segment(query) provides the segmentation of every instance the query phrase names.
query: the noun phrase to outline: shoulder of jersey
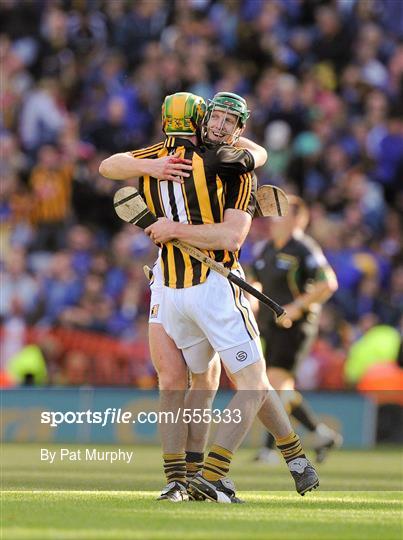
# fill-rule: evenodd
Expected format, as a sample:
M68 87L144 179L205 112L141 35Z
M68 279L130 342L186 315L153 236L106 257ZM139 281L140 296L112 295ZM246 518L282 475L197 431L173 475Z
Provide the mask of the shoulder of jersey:
M310 236L304 233L300 238L297 238L300 242L308 251L313 252L318 251L322 251L322 250L320 246L316 240Z

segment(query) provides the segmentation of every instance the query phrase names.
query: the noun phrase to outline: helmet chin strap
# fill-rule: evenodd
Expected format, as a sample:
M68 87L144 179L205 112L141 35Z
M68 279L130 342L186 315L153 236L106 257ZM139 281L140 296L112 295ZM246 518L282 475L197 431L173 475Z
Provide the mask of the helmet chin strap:
M239 125L238 127L236 127L232 135L232 140L231 144L235 144L239 139L242 129Z

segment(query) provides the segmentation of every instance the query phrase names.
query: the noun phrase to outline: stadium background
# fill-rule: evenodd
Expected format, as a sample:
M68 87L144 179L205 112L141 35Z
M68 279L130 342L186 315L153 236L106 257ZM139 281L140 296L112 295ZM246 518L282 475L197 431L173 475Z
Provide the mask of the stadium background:
M374 441L401 441L402 370L397 363L403 288L401 229L403 162L403 3L399 0L144 0L1 0L0 5L0 159L0 267L1 411L2 443L0 447L2 536L15 539L73 538L83 540L193 538L319 540L401 540L402 477L401 446L373 445ZM117 407L134 410L155 410L158 401L147 345L148 288L140 267L153 261L156 250L138 230L124 226L113 213L112 200L115 184L98 176L99 161L112 153L149 144L160 139L160 105L165 94L187 89L209 98L218 90L236 91L247 97L252 112L247 135L268 147L270 160L258 179L301 194L313 211L310 232L321 243L338 276L340 289L323 311L319 340L299 371L299 383L325 421L342 430L347 445L319 466L321 490L301 499L295 492L283 464L273 468L252 461L260 438L236 453L231 474L246 505L170 505L156 508L155 499L163 483L160 449L156 442L156 425L136 431L108 426L103 434L75 424L51 430L39 423L41 411ZM62 444L72 449L96 446L98 450L134 449L134 463L40 462L40 449L45 446L57 452ZM265 237L264 221L256 220L243 252L243 265L249 264L260 241ZM389 390L368 395L373 386Z
M403 3L393 0L338 1L294 0L179 0L175 1L5 0L0 4L1 110L1 186L0 213L1 256L1 379L3 387L127 386L133 388L156 388L156 379L147 347L148 285L142 274L142 264L154 262L156 249L140 231L122 224L113 213L112 196L118 185L98 175L99 162L110 154L151 144L161 139L160 108L165 95L178 91L190 91L209 98L217 91L233 91L246 97L252 112L246 134L269 149L269 163L257 172L261 183L277 184L290 193L298 193L308 202L312 215L309 231L321 244L339 279L339 290L323 310L318 340L297 374L301 390L398 389L402 379L398 351L403 295L403 266L401 236L403 198ZM384 394L386 415L379 425L381 440L401 440L399 395ZM255 220L241 257L246 270L266 234L264 220Z

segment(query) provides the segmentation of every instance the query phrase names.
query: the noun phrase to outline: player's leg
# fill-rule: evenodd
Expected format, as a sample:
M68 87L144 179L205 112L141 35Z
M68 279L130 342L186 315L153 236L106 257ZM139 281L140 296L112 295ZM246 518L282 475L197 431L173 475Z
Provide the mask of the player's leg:
M233 454L250 428L258 409L256 405L259 401L259 391L264 388L264 393L260 397L264 401L259 412L259 416L264 422L266 427L275 434L277 444L283 456L294 479L297 491L302 495L319 485L317 474L304 453L298 436L293 430L278 395L268 383L265 371L263 357L261 360L245 368L239 372L232 373L232 378L239 389L227 407L230 415L235 419L235 411L240 410L242 421L236 424L232 422L220 425L213 445L208 455L201 475L197 475L190 483L189 491L192 495L194 491L216 502L241 502L235 495L235 489L233 484L226 476L228 472ZM225 354L221 351L222 358L225 363Z
M295 388L295 378L294 373L299 361L305 357L309 350L316 332L316 327L305 322L301 324L297 323L289 330L272 325L266 337L266 345L269 357L268 376L273 387L278 391L287 413L298 421L308 430L315 433L316 437L315 449L318 462L323 461L328 451L332 448L340 446L342 442L342 436L332 430L318 420L304 400L302 395ZM275 439L272 434L267 433L265 448L261 449L258 458L269 463L275 463L278 456L274 451Z
M283 379L279 381L282 391L281 395L289 414L309 431L315 434L314 448L316 455L316 460L319 464L326 459L328 453L331 449L338 448L343 444L343 437L318 419L307 403L302 394L295 389L295 372L299 364L308 354L317 335L318 329L318 321L311 322L305 321L300 325L295 357L293 364L286 366L288 373L288 377L284 374Z
M197 323L221 357L226 368L231 374L237 389L236 393L226 409L231 421L219 425L213 446L206 459L202 474L190 482L190 487L201 492L205 491L205 496L217 502L237 502L232 486L227 487L225 477L229 469L233 453L241 443L252 424L257 412L262 409L266 424L271 429L281 445L287 461L293 461L290 470L297 465L296 459L301 456L305 461L301 461L307 471L307 462L300 448L300 443L291 426L280 400L274 391L268 392L271 388L268 381L256 323L248 301L239 289L220 276L211 274L207 280L205 290L198 288L193 292L194 306L199 306L199 310L194 310ZM235 422L236 411L240 412L240 421ZM306 492L299 483L297 487L299 492ZM183 350L185 358L188 363L188 351Z
M189 302L188 297L192 291L188 289L176 289L165 287L164 292L164 300L161 311L163 324L167 333L175 342L176 346L181 349L189 369L192 373L195 382L192 384L204 388L215 379L213 374L210 381L208 370L210 363L215 356L215 352L198 326L186 313L186 306ZM194 447L191 441L191 448L197 451L193 454L188 454L188 468L200 467L204 445L203 441L207 435L208 425L200 426L202 433L196 428L191 436L193 440L198 439ZM186 416L182 415L182 421L192 417L192 412L195 408L206 408L204 402L200 400L201 394L190 394L185 407L192 410ZM190 356L185 354L189 349L194 353ZM206 393L202 399L211 399ZM190 465L191 461L195 465Z
M234 410L241 409L242 415L240 422L221 423L218 429L215 442L219 445L226 441L228 451L233 452L241 443L264 399L269 386L265 370L265 365L258 335L258 328L248 301L241 290L219 274L211 273L205 284L204 290L200 287L194 291L193 306L200 306L195 312L194 318L208 340L220 356L226 368L232 375L237 391L230 403L226 408L232 419ZM234 271L243 277L242 268Z
M158 376L159 390L159 403L160 411L171 411L175 419L178 410L184 407L184 403L187 384L187 368L182 355L171 338L166 333L161 323L151 323L149 327L149 340L151 357ZM176 423L172 422L159 424L163 455L164 470L167 482L167 486L163 489L159 499L163 500L167 499L175 502L187 499L186 487L186 477L185 446L187 434L187 426L183 421Z
M299 438L293 431L287 415L280 399L277 393L270 383L270 388L267 399L258 413L258 417L266 428L276 434L278 444L280 450L283 455L295 482L297 491L303 495L307 491L318 486L318 478L316 472L305 456ZM306 464L303 460L301 464L306 465L301 472L301 467L296 467L301 465L300 459L306 460ZM234 376L226 369L228 375L234 383ZM273 442L277 440L270 434L273 438ZM281 425L282 431L279 430ZM281 460L278 459L277 463Z
M204 372L208 367L202 364L209 358L205 353L200 355L195 354L195 344L202 342L202 335L218 351L226 367L233 375L238 390L226 409L230 422L219 425L214 444L209 453L201 475L197 475L190 483L188 491L196 491L217 502L240 502L235 496L233 485L225 476L229 469L233 452L241 443L263 403L268 403L265 414L266 422L274 432L289 465L292 474L306 478L309 469L314 470L304 456L298 462L298 456L302 456L298 437L294 433L278 397L273 391L267 396L269 386L256 323L248 302L239 289L235 287L220 275L211 273L205 283L197 287L177 290L168 289L163 303L163 323L169 334L173 336L177 345L181 347L186 361L192 372ZM313 487L312 483L308 486L298 481L297 490L302 494Z
M282 410L283 415L287 416L279 396L271 385L268 396L259 412L258 417L268 431L274 436L275 442L283 457L295 482L297 492L303 495L307 492L319 486L319 480L316 471L306 456L301 444L300 438L294 431L289 422L287 435L279 429L279 418Z
M282 396L280 390L284 389L291 390L294 388L294 381L293 376L281 368L274 367L267 370L268 377L272 386L277 392L281 400ZM280 461L280 457L276 450L275 437L270 431L267 431L265 438L265 444L259 451L255 459L257 461L265 462L266 464L277 465ZM289 414L286 403L282 400L286 413ZM265 425L268 421L263 418L261 422ZM263 409L260 414L262 416L265 414ZM284 396L288 394L285 392Z
M171 414L176 421L177 414L183 406L188 383L188 371L181 352L176 346L173 340L169 337L162 324L162 310L164 303L164 289L161 268L158 259L151 272L149 268L146 275L150 281L151 297L149 319L149 343L151 358L157 373L159 388L159 404L160 410ZM162 447L164 471L166 476L167 486L163 489L159 498L176 502L187 499L186 481L185 445L187 434L187 426L183 421L183 416L179 414L180 421L176 423L172 421L162 422L159 425Z
M228 369L228 357L232 358L232 374L233 380L237 386L237 391L223 412L222 421L219 425L217 432L201 473L197 474L190 482L188 490L193 497L207 498L215 502L236 503L242 502L235 496L235 488L232 482L227 476L233 454L239 446L250 428L258 411L266 397L268 385L263 358L258 346L258 340L252 341L226 351L220 351L220 355ZM242 352L246 364L245 368L236 358L236 354L240 358ZM186 359L191 356L193 351L189 350L183 352Z
M302 449L300 439L293 429L279 397L270 384L269 387L270 391L267 393L267 397L259 411L259 417L263 422L266 428L272 433L294 479L297 491L302 494L318 485L318 478L315 470L307 459ZM248 302L239 290L238 297L236 288L234 292L235 307L240 306L242 309L243 321L249 333L255 328L255 321ZM240 360L244 361L243 357L235 355L226 357L225 352L217 348L225 365L232 374L239 389L239 381L236 380L237 366ZM268 383L265 368L265 364L261 351L259 338L255 337L260 353L260 358L263 367L266 384ZM220 336L212 334L211 341L214 344L213 340L220 341ZM237 326L237 335L241 335L241 325Z
M209 415L203 413L211 411L213 401L219 385L221 369L219 356L215 355L209 365L206 373L195 373L191 374L191 386L186 395L185 404L186 409L196 410L200 412L200 422L196 417L188 426L188 430L186 446L186 469L188 481L198 472L203 468L204 460L204 454L208 439L211 422L209 421Z

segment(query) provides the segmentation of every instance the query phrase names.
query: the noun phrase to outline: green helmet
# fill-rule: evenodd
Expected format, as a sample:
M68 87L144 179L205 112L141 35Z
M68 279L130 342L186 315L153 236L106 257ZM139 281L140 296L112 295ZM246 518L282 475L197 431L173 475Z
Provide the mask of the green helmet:
M248 110L246 100L242 97L236 94L228 92L219 92L210 100L207 108L207 112L202 123L202 137L204 141L208 140L208 134L207 125L214 110L220 110L238 117L238 122L236 128L238 131L244 127L250 115L250 111ZM234 135L235 140L239 137L239 133Z
M162 129L166 135L177 136L191 136L196 134L200 126L206 111L206 104L203 98L194 94L186 92L180 92L166 96L162 106Z

